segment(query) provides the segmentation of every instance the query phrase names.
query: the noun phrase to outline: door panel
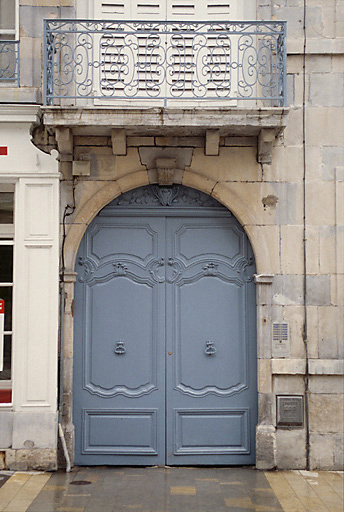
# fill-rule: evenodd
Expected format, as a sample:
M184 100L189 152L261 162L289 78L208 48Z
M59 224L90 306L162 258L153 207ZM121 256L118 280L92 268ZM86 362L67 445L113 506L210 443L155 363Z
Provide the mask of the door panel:
M257 410L255 331L255 289L252 277L254 272L253 253L245 233L233 216L217 203L209 206L209 198L184 187L161 190L161 206L157 205L158 190L148 187L123 196L104 209L94 220L86 232L79 251L77 267L78 273L75 291L74 410L77 464L179 465L198 464L250 464L255 462L254 439ZM165 201L167 192L171 201Z
M116 219L98 216L86 233L79 251L78 272L75 295L74 419L76 431L76 452L75 463L80 464L163 464L165 460L165 376L164 347L161 341L164 337L164 287L159 285L160 258L165 248L164 219Z
M232 218L179 218L167 220L167 253L172 255L170 262L176 272L167 282L166 289L167 311L172 311L167 333L170 354L167 369L167 464L250 463L254 463L254 426L250 422L249 408L254 411L256 398L249 387L249 374L254 375L256 362L253 354L249 359L248 342L249 321L253 319L247 315L248 288L254 294L254 285L252 281L253 257L243 231Z

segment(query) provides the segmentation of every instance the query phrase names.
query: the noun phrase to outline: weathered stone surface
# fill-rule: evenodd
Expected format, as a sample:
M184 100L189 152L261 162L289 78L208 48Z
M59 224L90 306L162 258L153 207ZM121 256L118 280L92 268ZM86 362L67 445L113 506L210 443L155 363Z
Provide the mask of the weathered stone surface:
M45 471L53 471L57 469L57 450L56 449L33 449L11 450L6 450L6 455L5 459L6 469L18 471L38 470Z
M344 94L344 90L343 73L317 73L313 72L310 76L310 91L309 100L311 105L316 106L343 106Z
M281 374L273 376L273 391L276 395L279 394L292 394L303 395L305 386L304 379L303 375L284 375Z
M283 276L279 275L276 275L274 280L273 287L273 292L272 303L280 305L303 305L303 279L302 275L287 275Z
M13 411L1 411L0 416L0 450L6 448L10 448L12 445L13 418Z
M279 469L304 469L306 466L306 445L305 441L306 437L304 429L286 430L278 429L276 432L276 467Z
M342 470L343 466L340 463L343 456L343 436L341 435L325 434L311 433L310 438L310 463L311 469L334 470Z
M309 382L309 388L311 393L330 394L336 394L341 395L344 390L344 377L335 375L311 375Z
M281 225L281 269L284 274L302 274L304 266L303 239L303 226L297 225Z
M268 470L272 469L276 467L276 462L275 458L276 450L276 433L275 428L271 425L258 425L256 431L256 468L262 470Z
M313 375L344 375L344 359L309 359L309 373Z
M313 275L315 276L309 275L307 278L307 305L326 306L330 305L330 275Z
M327 307L318 307L319 329L319 357L323 359L330 359L338 357L338 348L340 340L340 333L343 333L343 311L342 307L331 306Z
M208 157L204 155L204 151L200 148L196 148L193 153L193 157L190 166L190 170L206 176L217 181L258 181L261 171L260 167L256 160L256 147L245 148L235 147L221 147L219 155Z
M266 394L272 392L272 386L271 363L271 359L258 359L258 392Z
M316 394L311 394L309 400L310 431L318 433L336 433L343 432L344 410L344 404L342 395Z
M275 396L271 393L258 393L258 400L259 408L258 416L259 414L258 421L259 425L275 425Z
M37 449L55 448L57 439L57 414L44 412L39 413L25 412L15 412L13 415L13 436L12 449L34 448Z
M305 373L305 359L272 359L272 374L288 374L292 375L303 374Z

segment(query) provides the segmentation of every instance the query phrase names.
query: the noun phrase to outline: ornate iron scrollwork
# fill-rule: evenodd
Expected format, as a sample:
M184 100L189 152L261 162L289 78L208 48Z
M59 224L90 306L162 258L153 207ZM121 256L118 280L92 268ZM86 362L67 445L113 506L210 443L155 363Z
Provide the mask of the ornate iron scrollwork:
M205 354L207 355L211 355L215 354L217 350L215 346L213 341L208 340L206 343Z
M115 354L120 355L122 355L126 353L126 348L123 340L119 340L118 342L117 340L116 346L114 350Z

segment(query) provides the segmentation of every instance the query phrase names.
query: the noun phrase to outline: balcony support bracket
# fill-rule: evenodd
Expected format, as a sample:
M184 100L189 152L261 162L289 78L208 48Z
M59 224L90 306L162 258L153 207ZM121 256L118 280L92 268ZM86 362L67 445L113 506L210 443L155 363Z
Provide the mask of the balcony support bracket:
M261 129L258 138L258 144L257 161L260 163L271 164L272 160L272 150L273 146L276 136L276 131L273 129Z
M119 156L125 156L127 153L126 134L126 130L124 129L112 129L111 132L112 150L114 155Z
M60 127L56 129L55 134L58 150L60 154L60 161L72 161L73 151L73 134L71 129L67 127Z
M220 135L219 130L213 129L206 131L205 151L205 155L208 156L218 156L219 154Z

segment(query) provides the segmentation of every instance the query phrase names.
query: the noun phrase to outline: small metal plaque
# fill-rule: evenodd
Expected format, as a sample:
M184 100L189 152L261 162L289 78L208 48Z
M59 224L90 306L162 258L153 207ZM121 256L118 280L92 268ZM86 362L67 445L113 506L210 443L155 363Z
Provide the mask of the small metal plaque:
M279 395L276 397L277 401L277 427L303 427L303 408L304 410L303 401L303 396L293 395Z

